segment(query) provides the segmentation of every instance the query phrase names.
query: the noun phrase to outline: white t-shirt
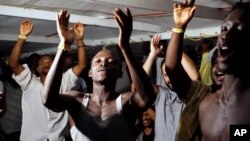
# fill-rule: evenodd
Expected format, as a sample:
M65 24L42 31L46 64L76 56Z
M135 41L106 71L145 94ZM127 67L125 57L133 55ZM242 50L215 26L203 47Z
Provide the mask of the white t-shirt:
M32 74L27 64L23 65L25 69L18 75L13 75L14 80L20 85L23 92L22 101L22 108L23 115L22 123L21 134L20 141L46 141L48 140L53 141L64 141L64 136L66 132L66 128L68 121L68 112L63 112L57 113L50 110L45 107L42 103L42 94L44 87L39 78ZM73 72L71 68L63 74L60 92L61 93L65 92L74 86L78 78Z

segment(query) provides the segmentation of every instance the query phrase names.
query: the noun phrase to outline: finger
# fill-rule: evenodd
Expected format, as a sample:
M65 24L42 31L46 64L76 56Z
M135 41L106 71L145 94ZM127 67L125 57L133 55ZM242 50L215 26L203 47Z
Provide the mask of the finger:
M189 6L194 6L195 0L191 0L189 4Z
M121 28L123 25L120 21L118 17L116 16L114 16L114 18L119 27Z
M70 13L69 15L68 11L66 11L66 25L67 27L69 23Z
M196 6L193 6L190 11L190 17L193 17L195 12Z
M161 35L157 35L156 39L158 43L161 39Z
M153 39L153 42L155 45L156 41L157 35L155 34L152 39Z
M132 15L129 9L130 8L127 8L125 9L129 20L132 21Z
M177 9L178 8L178 4L176 3L174 3L173 6L174 9Z
M187 0L183 0L182 3L182 5L186 5L185 6L188 4Z
M116 15L119 17L121 23L122 22L124 21L124 18L125 20L127 16L126 15L121 9L117 8L115 10Z
M120 28L121 26L122 28L123 24L122 19L120 14L119 16L119 11L121 10L117 8L117 10L116 8L114 12L115 16L114 17Z
M157 35L155 35L152 37L152 41L154 45L156 40Z
M60 21L59 16L61 15L58 14L56 19L57 31L58 33L60 30L60 26L59 19Z

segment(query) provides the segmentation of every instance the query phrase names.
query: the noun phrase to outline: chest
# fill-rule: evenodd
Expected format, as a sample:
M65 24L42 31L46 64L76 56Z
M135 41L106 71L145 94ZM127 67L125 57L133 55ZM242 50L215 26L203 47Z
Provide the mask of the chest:
M227 140L229 137L230 125L245 124L250 124L250 111L249 113L250 104L249 99L250 101L250 95L243 95L240 97L234 97L231 99L217 99L209 106L208 107L205 112L205 115L201 121L201 128L203 135L203 137L208 138L210 138L207 140Z

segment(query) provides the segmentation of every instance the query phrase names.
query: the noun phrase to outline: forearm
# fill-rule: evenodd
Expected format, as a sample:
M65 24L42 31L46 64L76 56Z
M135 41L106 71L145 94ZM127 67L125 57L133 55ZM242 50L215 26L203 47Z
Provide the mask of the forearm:
M77 38L76 43L77 41L78 53L78 63L77 65L73 67L73 71L78 77L86 67L87 65L86 50L85 45L83 41L84 40L78 40Z
M19 37L11 53L10 58L9 65L12 69L16 75L15 71L15 67L16 68L20 65L19 60L20 62L20 58L22 51L22 49L24 45L25 41L24 39L19 39Z
M200 80L200 75L198 70L195 64L191 58L185 53L183 52L182 58L181 62L184 69L188 75L191 79L191 80L196 81L196 80Z
M170 40L168 46L166 53L165 60L165 66L168 74L169 72L170 74L176 72L176 71L181 64L182 53L183 39L184 33L175 33L173 32Z
M58 103L58 99L60 88L61 83L62 79L63 67L66 51L63 51L65 50L59 48L56 54L55 58L47 75L45 81L44 85L43 98L43 104L47 107L51 109L53 109L57 107L59 107L60 106L56 104L56 100Z
M155 55L151 52L150 52L148 57L144 63L143 66L143 68L147 75L150 76L152 72L152 67L156 59L156 55Z
M191 80L183 68L183 67L181 64L182 55L183 49L183 39L184 33L175 33L173 32L166 54L165 63L165 68L170 80L172 87L172 88L178 95L181 99L185 99L189 88L191 83Z
M139 95L141 99L141 102L139 99L137 102L138 106L142 108L144 108L146 104L154 102L155 96L152 84L148 76L145 72L141 66L136 60L136 59L132 53L133 52L129 49L131 48L126 48L121 50L123 54L129 70L129 73L131 77L133 85Z

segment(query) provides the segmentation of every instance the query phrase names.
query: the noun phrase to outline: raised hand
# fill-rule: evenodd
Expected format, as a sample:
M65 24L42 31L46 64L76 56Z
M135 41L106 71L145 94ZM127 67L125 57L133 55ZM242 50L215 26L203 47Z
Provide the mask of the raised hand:
M83 40L84 39L84 35L85 29L83 24L79 22L77 23L75 23L73 28L76 36L77 41L78 40Z
M115 16L114 17L119 27L119 35L118 44L120 48L123 48L129 46L129 42L133 27L133 23L132 23L133 21L132 16L129 9L127 7L125 10L126 13L124 13L121 9L117 8L116 8L114 12Z
M74 37L74 33L73 29L68 27L69 23L69 19L70 15L67 10L61 10L59 14L57 16L57 22L56 20L57 26L57 30L59 37L62 43L63 42L67 44L70 45L73 43Z
M161 52L165 49L163 49L163 45L160 45L161 35L154 35L151 40L150 49L151 50L150 53L151 53L155 56L157 56L161 53L163 53Z
M25 20L21 22L20 29L20 35L28 36L32 31L33 29L33 24L31 20Z
M194 14L195 9L196 7L194 5L195 0L190 0L190 2L187 1L189 0L183 0L182 4L176 4L175 2L174 7L174 12L173 10L174 16L175 26L178 28L182 28L182 29L186 28L187 25L192 18Z

